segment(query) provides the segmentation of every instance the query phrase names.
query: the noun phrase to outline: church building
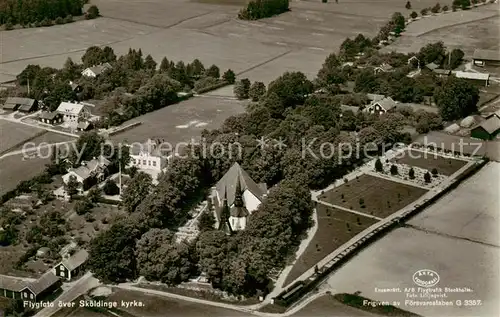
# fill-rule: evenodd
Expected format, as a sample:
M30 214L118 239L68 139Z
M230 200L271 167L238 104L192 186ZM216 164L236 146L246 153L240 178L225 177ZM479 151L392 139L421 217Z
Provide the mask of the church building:
M248 222L248 218L258 207L268 192L266 184L256 184L250 177L241 167L238 163L235 163L221 179L217 184L212 195L215 208L216 226L218 229L223 230L228 234L240 230L244 230Z

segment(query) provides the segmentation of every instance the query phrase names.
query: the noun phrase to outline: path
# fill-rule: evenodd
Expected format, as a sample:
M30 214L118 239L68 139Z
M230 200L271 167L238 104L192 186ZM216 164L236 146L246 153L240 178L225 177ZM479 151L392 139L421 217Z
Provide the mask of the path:
M55 146L57 146L70 143L74 143L76 141L74 140L70 141L66 141L48 144L43 144L43 143L33 148L16 150L15 151L11 151L0 156L0 160L6 157L23 154L23 155L26 154L35 152L41 149L49 148Z
M100 285L100 282L95 278L94 278L90 272L85 273L79 280L75 282L58 297L58 298L53 301L57 303L61 302L68 303L80 296L87 293L90 290ZM44 308L37 313L34 317L49 317L56 313L61 307L57 304L55 304L54 307L48 307Z
M56 133L72 137L78 138L80 136L79 135L54 129L46 127L41 125L28 123L20 120L21 119L17 119L5 116L0 116L0 119L3 120L17 123L22 124L33 127L46 130L47 131Z
M378 217L364 213L346 208L338 205L333 204L320 200L315 199L313 200L319 203L333 208L340 209L347 212L359 215L370 218L378 220L378 221L384 219L379 217Z

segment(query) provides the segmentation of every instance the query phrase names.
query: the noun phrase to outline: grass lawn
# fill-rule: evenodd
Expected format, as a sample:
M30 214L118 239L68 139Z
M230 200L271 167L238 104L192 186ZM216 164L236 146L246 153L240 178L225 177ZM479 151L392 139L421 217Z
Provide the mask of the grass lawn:
M15 188L21 181L30 179L39 174L44 170L45 166L51 160L37 158L27 159L23 160L23 155L15 155L2 158L0 161L0 195L2 195L6 192Z
M306 271L315 265L319 261L355 236L355 235L377 222L375 219L361 216L356 214L326 206L319 203L316 208L318 219L318 228L315 235L288 275L284 285L287 285L292 282Z
M4 120L0 120L0 153L2 153L17 145L25 140L35 136L39 133L44 131L41 129L17 123Z
M405 164L422 168L430 171L434 168L436 168L439 174L450 176L468 163L467 161L448 158L433 154L432 152L424 152L413 150L407 150L404 152L404 156L395 158L396 163Z
M331 204L338 205L345 208L351 209L378 217L385 218L409 204L425 194L427 190L369 175L364 174L357 179L330 190L321 195L320 199ZM364 199L364 209L360 203L360 199Z

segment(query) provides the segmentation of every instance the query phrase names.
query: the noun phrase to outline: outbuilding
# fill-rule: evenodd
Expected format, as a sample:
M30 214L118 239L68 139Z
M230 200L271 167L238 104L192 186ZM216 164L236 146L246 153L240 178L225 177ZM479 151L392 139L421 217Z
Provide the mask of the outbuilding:
M461 78L466 80L476 85L481 86L487 86L489 85L489 81L490 75L486 73L469 72L459 71L455 71L454 74L457 78Z
M38 117L41 122L52 125L60 123L63 121L63 116L62 114L55 111L51 112L44 111Z
M23 300L35 302L52 293L59 289L62 284L61 280L51 271L48 271L35 281L28 284L21 292L21 296Z
M79 274L83 265L87 260L89 255L87 251L82 249L71 256L68 259L64 260L55 266L55 274L59 277L67 280L71 280L71 279Z
M500 51L498 50L492 50L476 49L473 54L473 61L474 65L479 66L500 66Z
M25 288L27 283L24 281L20 279L12 277L1 275L0 276L0 297L3 297L13 299L21 299L21 291Z
M34 111L38 109L38 104L37 100L29 98L12 97L8 97L5 102L2 109L12 111L30 112Z
M498 116L494 115L477 126L471 130L471 137L484 140L491 140L495 138L498 134L500 131L500 119Z

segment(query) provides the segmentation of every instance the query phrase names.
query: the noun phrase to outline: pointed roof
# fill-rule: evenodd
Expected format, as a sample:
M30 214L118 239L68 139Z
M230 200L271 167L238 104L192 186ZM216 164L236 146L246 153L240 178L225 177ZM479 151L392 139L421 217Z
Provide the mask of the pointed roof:
M239 181L240 185L241 191L243 193L247 190L249 191L259 199L262 200L266 192L252 180L245 170L244 171L238 163L234 163L230 169L226 173L219 181L216 185L216 189L218 193L219 197L223 197L224 192L227 191L227 202L229 206L233 205L235 200L236 188Z
M230 216L233 217L247 217L249 214L248 210L245 208L243 200L243 193L241 187L240 179L238 177L235 192L234 206L231 208L230 212Z
M227 200L227 191L225 188L224 192L223 201L221 208L220 215L219 230L223 230L226 234L230 235L232 233L232 229L229 221L230 213L230 212Z

